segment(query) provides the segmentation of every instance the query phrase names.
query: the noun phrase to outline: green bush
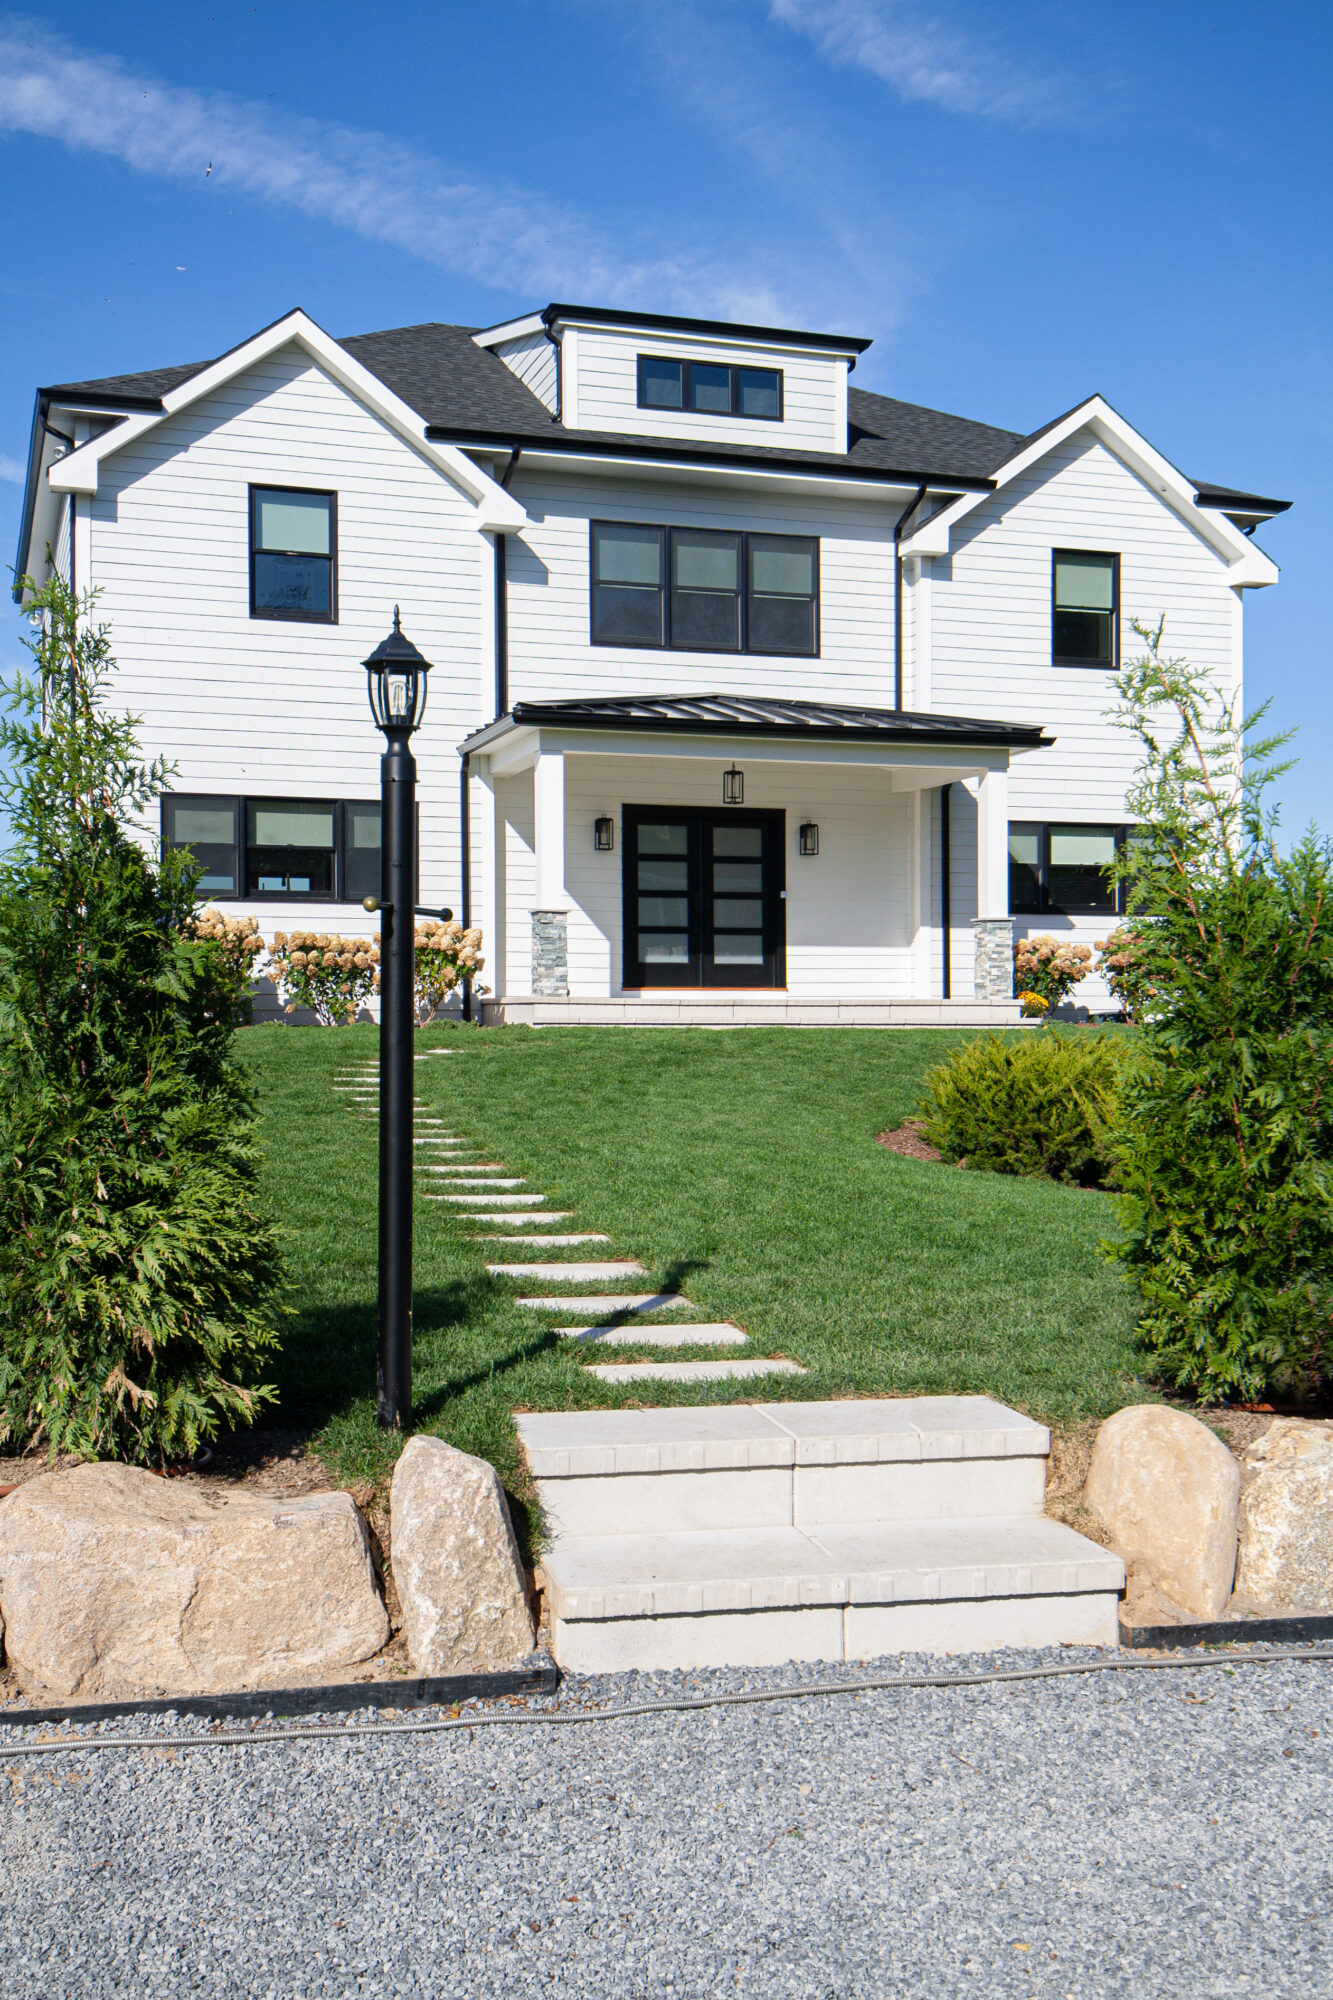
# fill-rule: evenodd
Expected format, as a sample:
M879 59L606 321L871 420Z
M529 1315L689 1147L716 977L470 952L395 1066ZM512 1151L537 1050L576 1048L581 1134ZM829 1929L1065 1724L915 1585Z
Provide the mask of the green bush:
M1161 628L1147 633L1148 653L1126 670L1120 720L1138 734L1147 751L1129 803L1140 824L1125 860L1137 983L1148 997L1139 1060L1126 1078L1117 1152L1127 1227L1115 1250L1137 1277L1142 1304L1139 1330L1162 1379L1209 1399L1309 1389L1328 1375L1333 1321L1333 854L1312 835L1283 857L1259 802L1281 739L1248 745L1244 728L1198 670L1160 655Z
M101 696L111 668L108 637L58 579L32 599L38 676L6 689L17 708L0 730L14 772L7 788L17 845L0 868L0 1372L0 1440L46 1443L54 1450L159 1462L193 1452L223 1424L247 1423L273 1394L258 1378L276 1337L278 1262L274 1233L256 1198L255 1111L231 1054L234 1021L250 973L193 922L196 868L172 853L155 862L124 828L165 783L166 769L139 763L132 720L107 714Z
M1115 1037L1088 1031L1065 1033L1044 1029L1017 1034L988 1036L964 1046L927 1076L920 1114L923 1135L949 1159L1001 1173L1042 1176L1084 1186L1105 1185L1112 1171L1111 1127L1121 1054Z

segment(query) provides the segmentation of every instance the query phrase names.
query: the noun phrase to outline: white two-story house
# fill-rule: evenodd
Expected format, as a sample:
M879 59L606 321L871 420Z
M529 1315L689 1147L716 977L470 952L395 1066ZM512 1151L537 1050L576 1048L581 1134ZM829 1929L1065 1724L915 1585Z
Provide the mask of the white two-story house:
M401 608L403 629L432 664L419 762L422 902L451 905L486 933L486 1018L526 1021L996 1021L1013 1018L1010 947L1015 929L1105 936L1117 914L1103 868L1124 835L1133 743L1106 720L1135 620L1167 619L1167 644L1236 690L1242 673L1243 593L1278 577L1252 530L1287 504L1187 479L1099 395L1026 436L855 389L858 338L556 304L489 330L430 324L336 340L297 310L215 360L39 391L17 568L40 579L52 560L111 625L122 706L142 717L142 747L176 766L154 835L192 848L203 867L201 895L275 927L373 931L361 899L379 889L379 751L360 666Z

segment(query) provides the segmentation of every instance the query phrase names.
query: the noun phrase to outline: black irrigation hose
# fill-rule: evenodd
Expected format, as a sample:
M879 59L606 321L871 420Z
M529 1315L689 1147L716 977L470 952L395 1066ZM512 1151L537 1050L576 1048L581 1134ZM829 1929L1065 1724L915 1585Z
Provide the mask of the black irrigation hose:
M1216 1653L1159 1658L1117 1657L952 1675L886 1676L672 1698L600 1708L535 1711L493 1710L454 1718L384 1723L279 1728L207 1735L72 1737L0 1746L0 1765L12 1757L124 1749L178 1750L247 1747L254 1745L464 1731L493 1726L541 1726L583 1724L668 1713L895 1690L968 1687L1106 1672L1170 1671L1300 1661L1333 1662L1333 1648L1295 1647L1268 1652Z

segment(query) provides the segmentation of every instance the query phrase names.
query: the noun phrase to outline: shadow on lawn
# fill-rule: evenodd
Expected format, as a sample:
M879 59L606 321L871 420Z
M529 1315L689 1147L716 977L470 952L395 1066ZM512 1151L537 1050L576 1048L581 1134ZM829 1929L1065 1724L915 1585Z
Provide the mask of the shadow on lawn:
M283 1405L316 1409L331 1415L376 1392L378 1352L378 1308L374 1298L362 1297L338 1307L323 1305L298 1313L284 1332L280 1358L273 1370ZM467 1329L479 1330L501 1287L490 1277L480 1274L435 1286L416 1288L413 1305L414 1348L419 1348L435 1336ZM464 1384L451 1384L447 1393L457 1393Z

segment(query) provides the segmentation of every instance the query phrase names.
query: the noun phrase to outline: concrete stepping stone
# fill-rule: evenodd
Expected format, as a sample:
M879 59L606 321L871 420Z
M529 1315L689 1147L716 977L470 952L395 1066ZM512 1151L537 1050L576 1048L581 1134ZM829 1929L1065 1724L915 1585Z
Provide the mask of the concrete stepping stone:
M464 1162L421 1162L422 1170L426 1173L456 1175L486 1175L505 1172L504 1163L479 1160Z
M595 1295L581 1301L590 1311L597 1307L604 1314L627 1312L642 1312L662 1310L693 1310L692 1301L677 1293L654 1293L650 1294L617 1294ZM516 1299L515 1304L537 1311L567 1311L573 1302L569 1297L525 1296Z
M501 1189L518 1188L526 1186L525 1180L520 1177L500 1177L489 1175L471 1175L466 1173L450 1182L453 1186ZM422 1170L424 1174L434 1174L446 1172L448 1170L427 1165Z
M474 1211L467 1216L468 1221L510 1225L517 1230L531 1224L545 1224L572 1219L573 1211L546 1211L537 1214ZM537 1239L526 1237L501 1237L494 1239L501 1241L533 1241ZM425 1198L434 1200L449 1199L441 1195L430 1194Z
M466 1205L493 1206L498 1202L511 1207L528 1207L544 1203L548 1198L541 1194L501 1195L490 1193L445 1194L441 1193L426 1193L425 1198L462 1206Z
M599 1326L564 1326L554 1329L560 1337L590 1344L606 1346L657 1346L671 1348L690 1346L739 1346L748 1344L749 1335L731 1322L656 1325L652 1324L611 1327Z
M587 1243L610 1242L610 1237L606 1234L591 1232L529 1236L522 1239L524 1243L542 1247L571 1246ZM514 1242L514 1238L499 1234L472 1235L466 1239L475 1242ZM557 1218L551 1215L533 1219L549 1220Z
M556 1281L585 1282L604 1279L614 1279L646 1274L645 1267L635 1260L615 1260L600 1263L588 1262L539 1262L515 1264L488 1264L486 1268L490 1275Z
M790 1360L755 1358L735 1361L724 1360L606 1364L588 1364L583 1371L609 1383L630 1383L642 1380L655 1380L679 1382L745 1379L776 1374L802 1374L808 1371Z
M440 1057L460 1055L464 1051L451 1049L439 1049L414 1054L414 1061L422 1061Z

